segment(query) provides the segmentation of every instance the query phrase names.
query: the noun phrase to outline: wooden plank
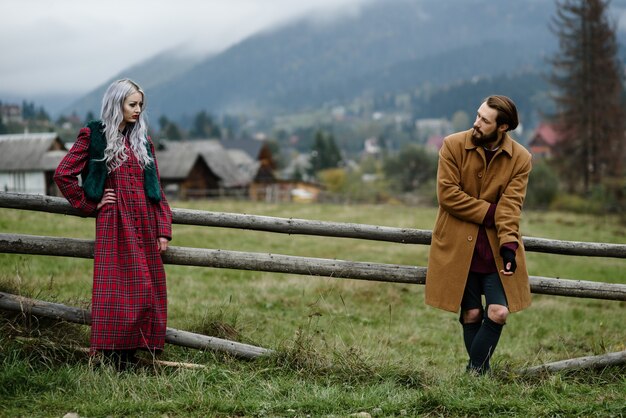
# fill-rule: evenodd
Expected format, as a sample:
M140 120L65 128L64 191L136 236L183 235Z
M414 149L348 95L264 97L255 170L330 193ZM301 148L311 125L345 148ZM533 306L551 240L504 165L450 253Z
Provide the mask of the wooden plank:
M524 375L534 375L544 373L553 373L561 371L567 371L585 369L591 368L596 369L612 366L626 364L626 350L624 351L616 352L593 356L589 356L571 359L548 363L519 370L518 373Z
M399 228L362 224L333 222L229 213L213 212L173 208L173 222L179 224L244 229L294 235L296 234L361 239L409 244L429 245L431 241L432 231L407 228ZM525 251L575 256L626 258L626 244L600 243L558 240L529 237L523 237ZM86 217L79 211L71 207L65 199L57 197L0 192L0 207L47 212Z
M248 252L193 248L170 246L163 256L163 261L168 264L251 270L318 276L323 276L389 282L425 284L426 267L349 261ZM0 233L0 253L10 253L88 258L93 258L93 240Z
M328 259L248 252L179 247L171 246L163 256L164 262L170 264L297 274L309 276L319 276L398 283L425 284L426 271L425 267ZM93 241L77 239L0 233L0 252L11 253L89 258L93 258ZM574 297L626 301L626 285L582 280L570 280L531 276L530 285L532 293Z
M549 295L610 300L622 301L626 301L626 284L598 282L595 281L552 278L537 276L530 276L529 280L532 293Z
M253 230L293 235L305 235L348 238L392 242L407 244L418 244L429 245L431 241L431 231L406 228L399 228L364 224L335 222L290 218L285 218L231 213L209 212L185 209L177 209L173 211L173 222L180 224Z
M57 303L48 302L0 292L0 309L46 317L86 325L91 325L91 313L86 310ZM170 344L202 350L211 350L229 354L239 358L252 359L271 354L272 350L241 343L170 328L167 328L165 341Z

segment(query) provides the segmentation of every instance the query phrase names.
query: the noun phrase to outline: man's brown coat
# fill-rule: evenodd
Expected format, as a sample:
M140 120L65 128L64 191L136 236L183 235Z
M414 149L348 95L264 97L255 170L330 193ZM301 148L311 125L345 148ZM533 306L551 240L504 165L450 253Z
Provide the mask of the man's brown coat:
M519 229L519 223L529 175L531 168L531 154L506 133L488 168L483 147L473 145L470 130L451 135L445 139L439 154L437 181L437 193L439 204L439 211L433 231L426 282L426 303L435 307L454 312L459 310L480 225L483 221L491 203L497 203L495 218L495 228L487 228L487 233L498 271L503 270L503 261L499 249L505 243L516 242L519 246L516 254L517 270L512 276L500 275L511 313L521 310L531 304L530 291L524 249Z

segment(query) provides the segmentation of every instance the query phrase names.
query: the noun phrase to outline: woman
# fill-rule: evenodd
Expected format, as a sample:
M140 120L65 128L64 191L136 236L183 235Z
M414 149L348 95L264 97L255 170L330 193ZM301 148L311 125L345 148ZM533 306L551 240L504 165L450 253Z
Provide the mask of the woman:
M72 206L87 214L96 213L96 229L92 305L91 353L101 352L121 369L134 362L136 349L159 351L164 347L167 313L166 280L161 255L166 250L171 239L171 211L159 183L158 170L153 145L147 135L147 128L143 113L145 96L140 87L131 80L123 79L114 82L109 86L102 100L101 121L93 121L80 130L77 140L57 168L54 178L61 191ZM82 178L82 187L78 180L79 173Z

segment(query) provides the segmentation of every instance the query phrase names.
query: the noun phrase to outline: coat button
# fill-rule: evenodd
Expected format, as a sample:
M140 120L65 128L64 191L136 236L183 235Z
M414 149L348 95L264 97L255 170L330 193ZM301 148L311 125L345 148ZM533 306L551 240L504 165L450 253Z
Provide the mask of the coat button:
M478 172L478 177L481 178L482 178L483 174L481 171L479 174Z
M468 236L467 240L468 238L468 241L472 241L473 239L473 237L472 236Z

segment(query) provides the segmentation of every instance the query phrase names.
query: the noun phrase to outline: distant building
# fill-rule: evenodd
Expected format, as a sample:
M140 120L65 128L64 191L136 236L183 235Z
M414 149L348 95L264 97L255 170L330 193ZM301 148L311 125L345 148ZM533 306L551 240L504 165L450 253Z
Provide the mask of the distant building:
M228 141L229 149L224 148L225 143L215 140L169 141L162 141L163 148L156 151L158 166L164 191L171 197L183 199L225 196L258 197L262 187L278 183L274 174L275 164L269 146L263 141ZM67 153L67 149L57 133L22 134L0 135L0 191L50 195L61 195L53 179L54 172L62 159ZM278 189L285 189L285 185L278 185ZM252 188L254 196L250 195Z
M322 189L320 185L306 181L290 180L277 180L272 183L251 183L249 189L249 198L254 201L277 202L313 202L318 200L320 193Z
M0 119L3 124L12 123L23 123L23 115L21 106L13 104L0 104Z
M538 158L551 158L553 154L554 146L558 143L561 138L561 135L553 124L542 122L537 127L529 143L529 148L532 155Z
M276 183L274 158L268 145L264 140L235 140L221 141L214 139L206 140L162 141L163 149L157 151L157 155L162 185L167 194L181 199L220 196L253 197L250 190L258 190L257 186Z
M364 140L364 153L367 155L371 155L376 156L380 155L381 151L381 147L380 147L378 139L375 137L371 137Z
M444 141L445 137L441 135L432 135L427 139L426 144L426 148L432 151L438 152L442 146Z
M434 135L439 136L446 136L452 133L453 127L451 122L444 118L426 118L424 119L419 119L415 121L415 127L420 137L427 138Z
M0 191L46 195L61 195L53 179L54 171L67 151L62 141L56 133L32 133L28 134L20 134L0 135Z
M271 149L266 141L252 140L223 140L221 144L231 157L239 169L247 173L252 176L252 182L270 183L276 181L276 164Z
M311 176L308 174L311 168L310 155L307 153L299 153L295 151L287 158L286 167L282 170L281 174L281 178L295 180L304 180L306 181L311 180Z
M245 188L252 180L236 166L226 151L218 140L194 140L192 141L163 141L164 150L157 151L157 158L163 190L169 195L181 199L211 197L220 196Z
M241 149L233 149L235 148L225 150L231 160L244 176L248 179L248 183L252 182L256 178L262 163L255 159L245 151Z

